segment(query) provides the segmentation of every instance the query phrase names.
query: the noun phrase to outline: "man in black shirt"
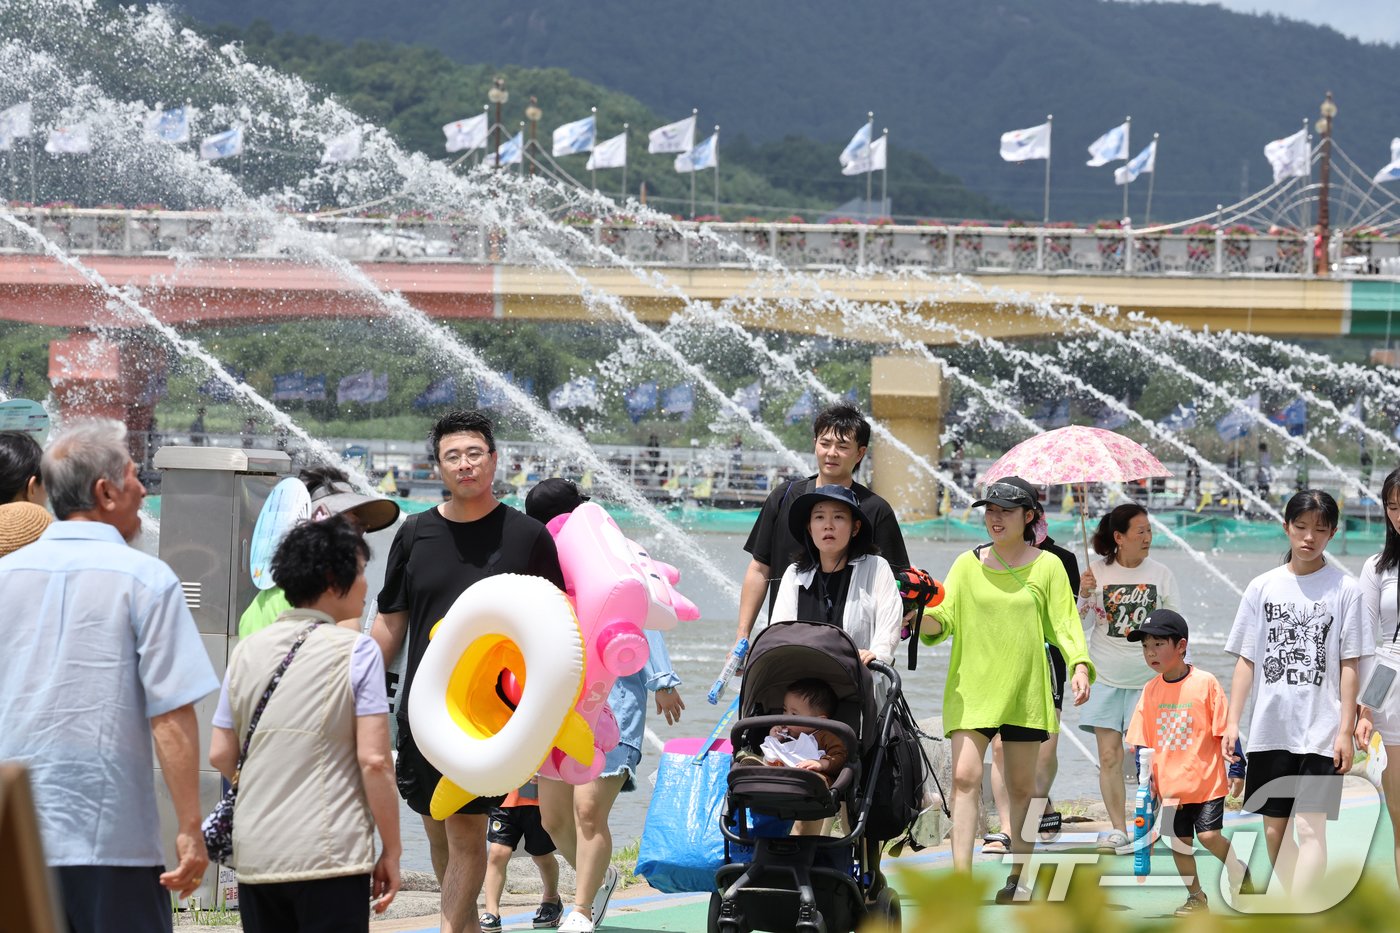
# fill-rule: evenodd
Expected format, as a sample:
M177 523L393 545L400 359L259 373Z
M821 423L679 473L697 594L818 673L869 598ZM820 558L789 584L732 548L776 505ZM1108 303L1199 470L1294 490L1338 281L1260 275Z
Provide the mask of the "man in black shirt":
M428 643L428 634L464 590L479 580L504 572L541 576L562 589L564 584L553 539L543 524L496 500L491 489L498 462L491 421L480 412L457 410L449 413L435 424L430 439L447 497L440 505L406 519L391 545L372 634L389 662L408 638L404 687L398 713L398 787L409 807L422 816L442 894L441 930L479 932L476 904L485 875L487 815L504 797L476 798L442 822L431 818L430 803L441 774L422 756L413 740L407 718L414 678Z
M784 570L797 558L800 545L789 529L788 514L795 499L821 485L836 484L852 489L865 516L869 519L878 551L897 575L911 566L898 522L888 502L852 478L867 452L871 427L857 409L847 404L836 404L818 413L813 427L818 474L780 484L769 494L743 548L752 558L742 582L736 640L750 636L766 594L770 616Z

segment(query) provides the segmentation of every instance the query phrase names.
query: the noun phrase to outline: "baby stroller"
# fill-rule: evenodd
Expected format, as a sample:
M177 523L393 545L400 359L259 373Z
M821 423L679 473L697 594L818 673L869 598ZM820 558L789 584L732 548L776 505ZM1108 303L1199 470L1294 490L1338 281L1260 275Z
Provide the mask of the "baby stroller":
M725 812L721 822L726 862L716 873L716 892L711 896L708 927L709 933L747 933L754 930L823 933L854 930L869 913L886 917L899 929L900 901L879 872L880 840L867 838L876 779L889 765L886 748L894 712L902 706L900 678L894 669L877 661L866 668L849 636L837 626L821 623L796 621L771 624L753 640L740 692L739 717L730 731L734 750L757 750L773 726L787 724L825 729L847 745L847 761L828 786L818 773L789 767L735 766L729 774ZM839 706L831 719L789 717L780 714L787 685L808 676L829 683L835 691ZM755 816L795 821L835 817L844 801L850 823L843 836L758 837L749 829ZM872 669L882 674L889 684L882 703L877 706ZM898 827L884 827L888 839L898 834Z

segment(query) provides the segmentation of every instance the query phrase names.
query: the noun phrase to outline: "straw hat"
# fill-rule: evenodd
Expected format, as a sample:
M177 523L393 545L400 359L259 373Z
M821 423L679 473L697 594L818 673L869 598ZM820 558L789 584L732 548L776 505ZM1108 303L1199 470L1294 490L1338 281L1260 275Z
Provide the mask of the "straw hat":
M0 556L6 555L38 539L53 520L49 512L39 505L26 501L20 501L0 505Z

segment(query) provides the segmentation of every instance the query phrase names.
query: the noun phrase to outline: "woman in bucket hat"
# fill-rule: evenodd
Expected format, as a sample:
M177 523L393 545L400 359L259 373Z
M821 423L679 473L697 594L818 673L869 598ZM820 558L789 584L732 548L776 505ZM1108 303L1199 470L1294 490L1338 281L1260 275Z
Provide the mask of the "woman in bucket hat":
M899 642L903 609L894 575L888 563L876 553L871 526L850 489L837 485L823 485L799 497L790 508L789 526L801 549L782 577L772 616L774 620L820 621L840 626L851 636L864 662L876 659L891 664Z

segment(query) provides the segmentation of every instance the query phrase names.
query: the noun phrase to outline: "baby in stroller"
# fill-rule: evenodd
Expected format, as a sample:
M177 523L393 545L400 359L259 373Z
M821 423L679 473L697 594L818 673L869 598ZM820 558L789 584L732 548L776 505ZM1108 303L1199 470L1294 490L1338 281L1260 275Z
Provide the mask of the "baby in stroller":
M751 930L852 931L871 912L899 922L899 896L886 886L879 872L880 840L897 837L901 828L881 827L879 814L872 812L877 777L889 766L884 746L901 691L897 671L876 659L867 666L849 635L833 624L795 621L772 623L752 642L740 691L739 718L730 731L737 765L731 770L721 831L726 840L726 863L717 872L708 930L741 933ZM776 726L827 734L816 741L830 749L829 758L811 768L739 766L753 761ZM844 804L848 814L843 836L805 835L766 837L749 829L757 816L819 823L837 814ZM800 714L819 710L789 704L791 689L810 680L828 692L833 705L828 716ZM882 674L887 687L877 707L872 671Z
M761 747L763 754L742 750L735 753L735 765L789 766L815 772L821 775L829 788L834 776L840 771L848 757L845 744L827 729L789 723L772 727ZM783 714L790 717L830 719L835 712L837 704L836 694L830 685L814 678L805 678L789 684L783 698ZM804 736L810 736L810 743L802 742Z

